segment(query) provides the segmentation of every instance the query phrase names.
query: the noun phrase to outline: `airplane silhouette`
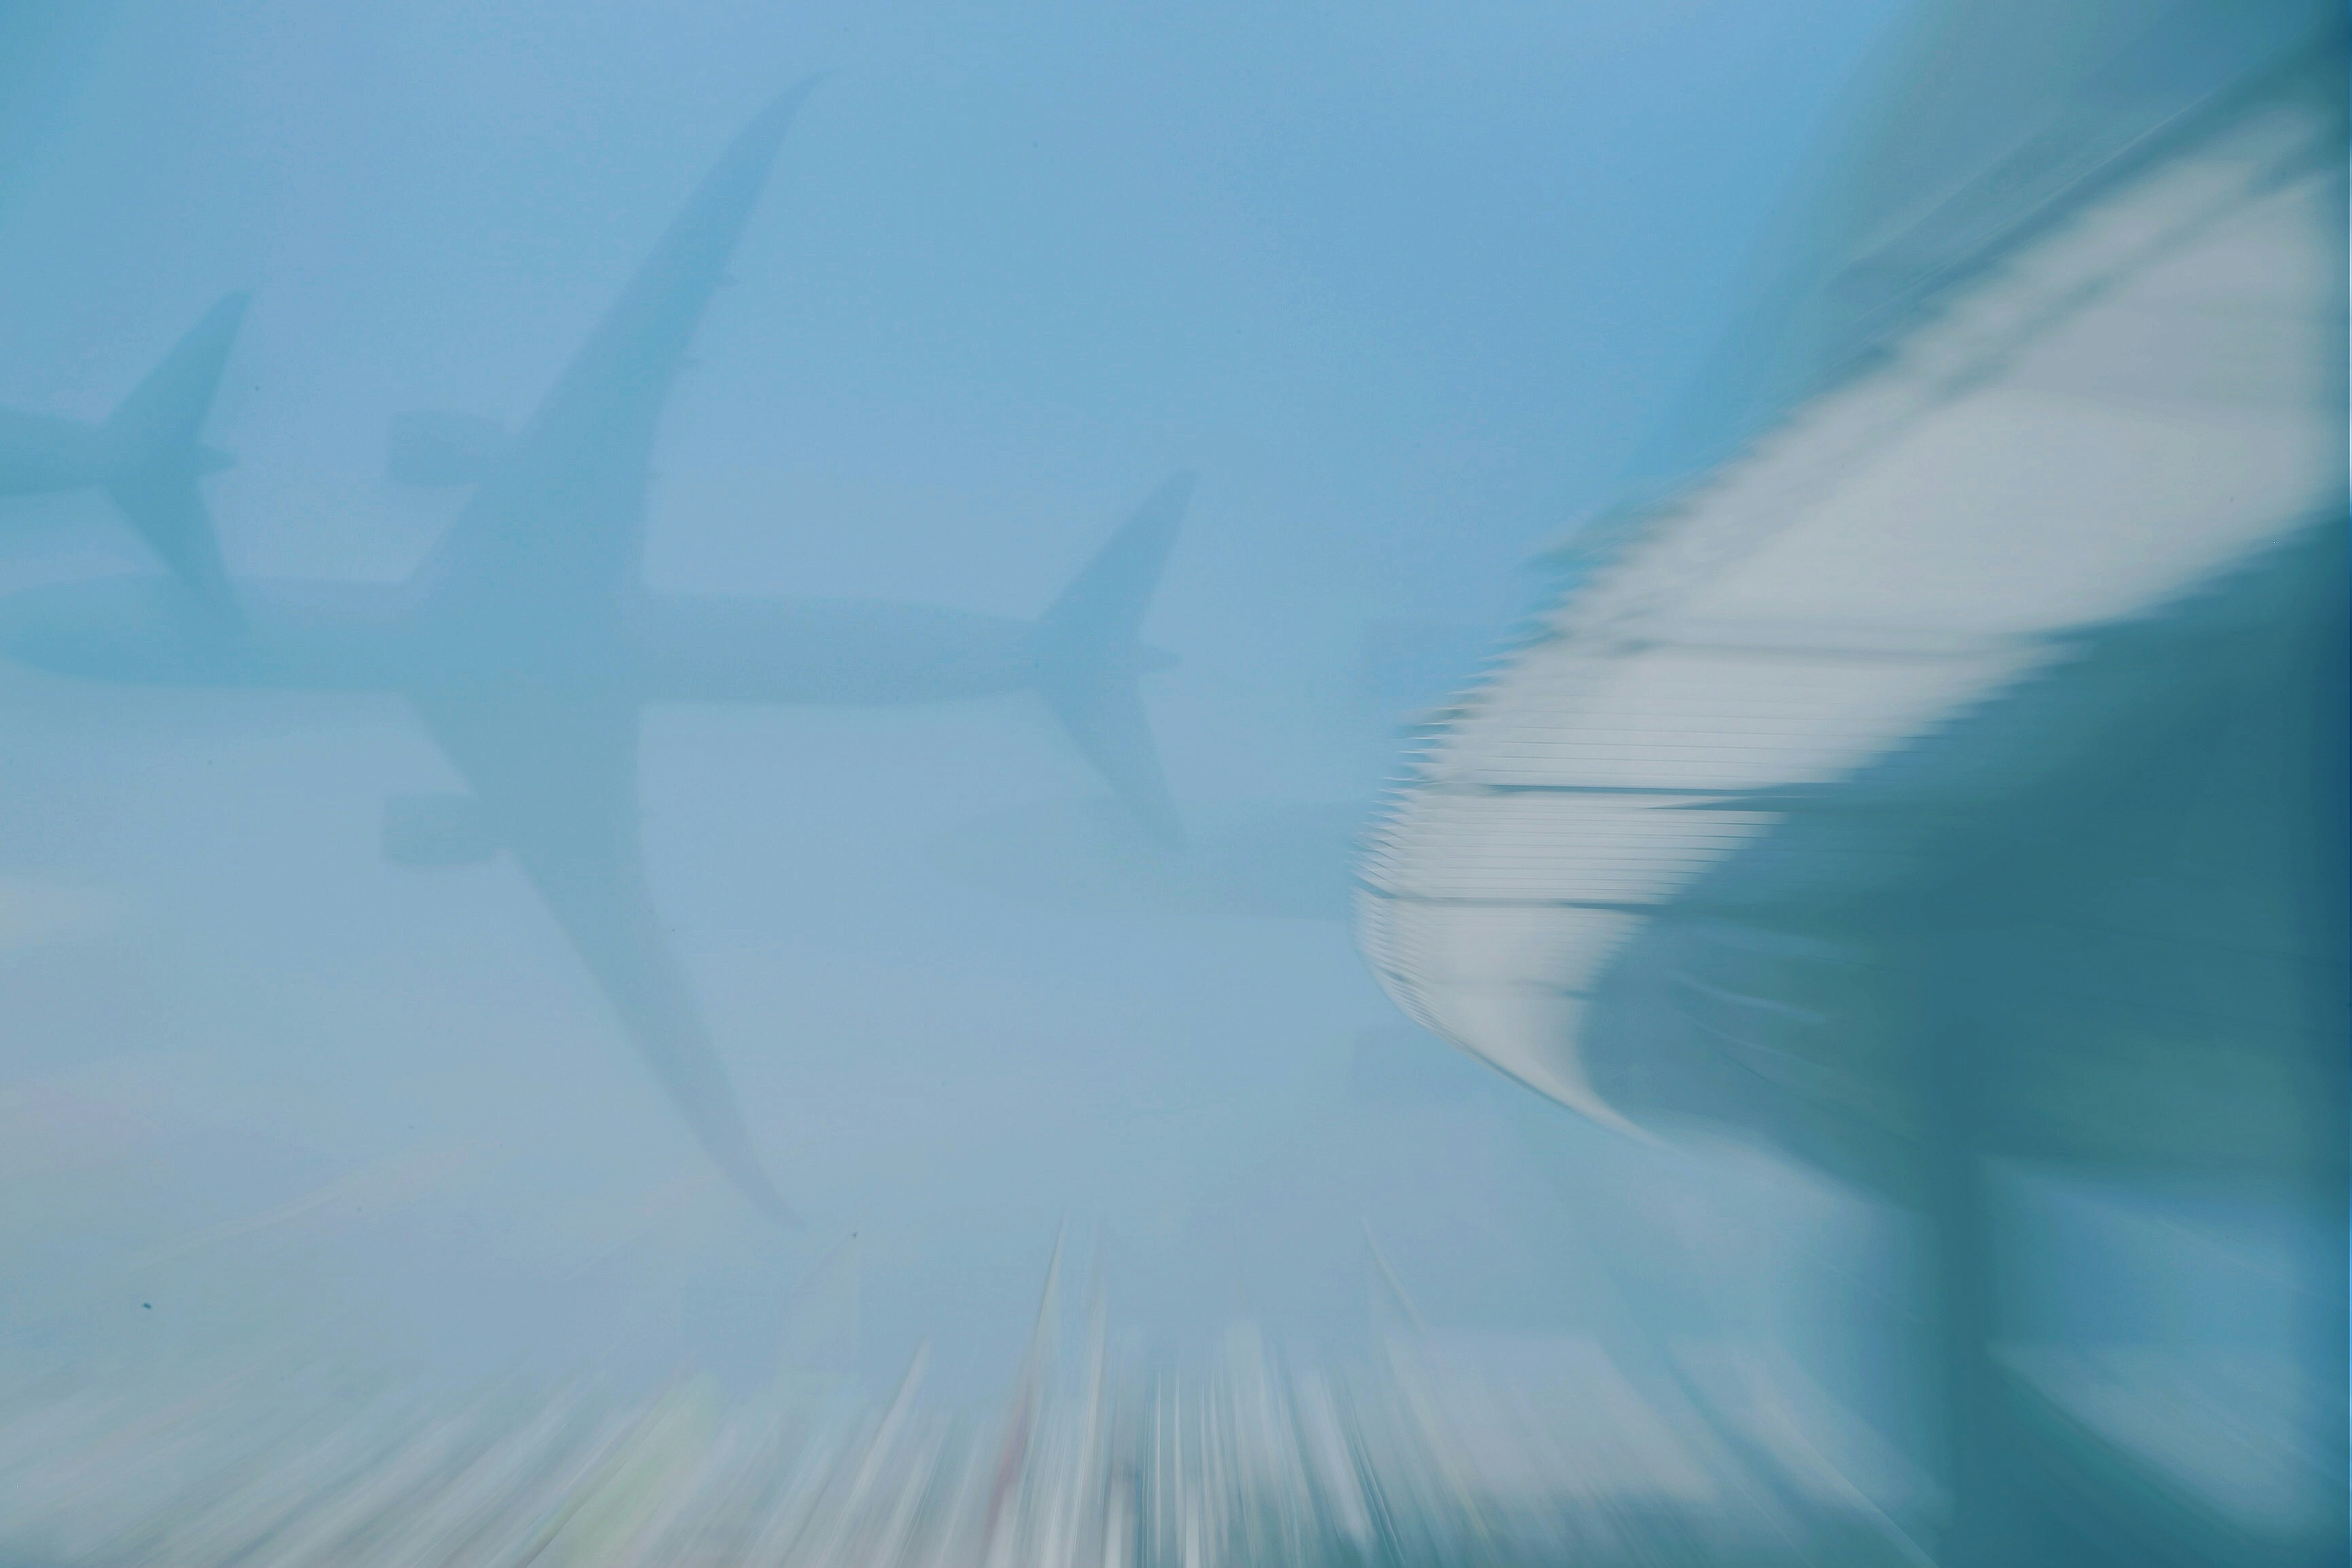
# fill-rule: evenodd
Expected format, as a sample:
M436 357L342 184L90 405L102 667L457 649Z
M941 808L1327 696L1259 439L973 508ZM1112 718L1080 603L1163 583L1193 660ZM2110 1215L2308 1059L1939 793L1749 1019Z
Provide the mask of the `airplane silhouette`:
M399 585L250 580L240 584L243 635L209 634L170 614L157 578L119 578L29 590L0 605L0 649L32 666L90 679L152 684L402 693L468 787L464 795L396 798L387 804L383 847L394 861L422 866L475 863L508 852L553 914L710 1159L762 1213L787 1219L650 896L639 845L636 790L639 712L650 701L889 704L1034 689L1143 823L1166 843L1182 837L1138 690L1138 676L1167 660L1136 643L1137 630L1190 494L1189 474L1163 482L1035 624L924 606L651 594L639 571L650 454L659 417L699 321L812 79L782 94L728 149L522 431L509 439L478 420L415 416L395 424L393 472L405 479L476 487L461 516L410 581Z
M230 466L232 458L203 445L200 434L248 300L241 292L219 300L102 425L15 410L0 410L0 497L57 493L103 488L159 557L210 610L227 613L234 605L215 533L198 487L200 478Z

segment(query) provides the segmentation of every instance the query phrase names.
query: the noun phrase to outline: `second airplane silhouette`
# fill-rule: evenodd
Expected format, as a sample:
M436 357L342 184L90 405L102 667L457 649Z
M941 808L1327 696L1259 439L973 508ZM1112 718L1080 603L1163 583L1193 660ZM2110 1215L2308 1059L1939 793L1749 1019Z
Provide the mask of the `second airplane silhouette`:
M202 444L201 433L247 301L241 292L217 300L106 421L96 425L26 412L0 409L0 497L62 493L94 488L105 489L151 547L209 610L223 615L234 611L215 532L197 485L203 477L230 466L230 458Z
M1027 688L1038 693L1129 806L1163 843L1181 836L1139 694L1137 677L1165 659L1138 644L1137 630L1192 489L1190 475L1163 482L1034 625L931 607L651 594L641 583L640 560L650 455L659 418L691 339L810 82L786 93L735 140L525 427L509 439L472 420L414 417L395 428L394 471L402 478L476 487L459 520L409 584L252 581L238 584L244 635L215 631L174 613L161 578L114 579L34 590L0 605L0 646L25 663L86 679L152 684L402 693L467 785L463 795L394 799L385 812L385 851L408 865L457 865L509 853L565 931L712 1161L765 1213L785 1216L650 896L639 847L636 792L639 712L650 701L872 703L951 700Z

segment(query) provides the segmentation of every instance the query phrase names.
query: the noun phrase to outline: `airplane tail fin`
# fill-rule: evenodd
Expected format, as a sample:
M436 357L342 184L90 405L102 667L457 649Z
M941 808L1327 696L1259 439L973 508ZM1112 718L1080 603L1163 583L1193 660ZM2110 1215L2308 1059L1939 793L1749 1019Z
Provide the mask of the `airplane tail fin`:
M240 291L221 299L150 373L105 424L104 437L108 458L107 491L165 564L208 605L225 610L231 606L230 592L211 520L196 484L202 476L227 466L229 458L203 446L200 435L249 298Z
M1164 775L1137 681L1148 660L1137 639L1139 629L1194 486L1195 475L1186 470L1163 482L1082 571L1040 619L1031 636L1031 657L1038 692L1093 766L1154 836L1172 847L1182 847L1184 833Z

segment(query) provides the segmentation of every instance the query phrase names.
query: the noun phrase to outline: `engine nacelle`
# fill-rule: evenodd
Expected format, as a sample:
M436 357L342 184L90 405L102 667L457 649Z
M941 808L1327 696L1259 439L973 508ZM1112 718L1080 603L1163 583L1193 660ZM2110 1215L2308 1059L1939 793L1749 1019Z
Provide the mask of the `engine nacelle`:
M413 412L395 416L391 423L386 474L395 483L431 488L451 488L475 484L486 477L506 447L507 435L496 422L475 416L438 412Z
M425 795L391 797L384 805L383 851L393 863L415 868L436 868L484 863L497 855L503 844L478 801L470 795Z

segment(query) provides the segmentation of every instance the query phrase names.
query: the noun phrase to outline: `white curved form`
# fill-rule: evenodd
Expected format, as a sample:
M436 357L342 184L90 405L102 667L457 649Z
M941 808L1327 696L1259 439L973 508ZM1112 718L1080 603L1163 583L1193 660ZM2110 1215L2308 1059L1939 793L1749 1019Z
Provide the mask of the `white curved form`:
M2111 177L1940 294L1936 310L1883 342L1883 353L1643 521L1609 559L1444 717L1360 862L1359 942L1389 993L1418 1021L1528 1086L1600 1120L1622 1123L1591 1089L1579 1057L1585 997L1631 938L1706 871L1778 822L1772 793L1834 784L2069 656L2070 640L2089 628L2146 615L2324 515L2340 521L2345 458L2341 366L2343 163L2339 132L2326 95L2290 87L2254 99L2127 175Z

